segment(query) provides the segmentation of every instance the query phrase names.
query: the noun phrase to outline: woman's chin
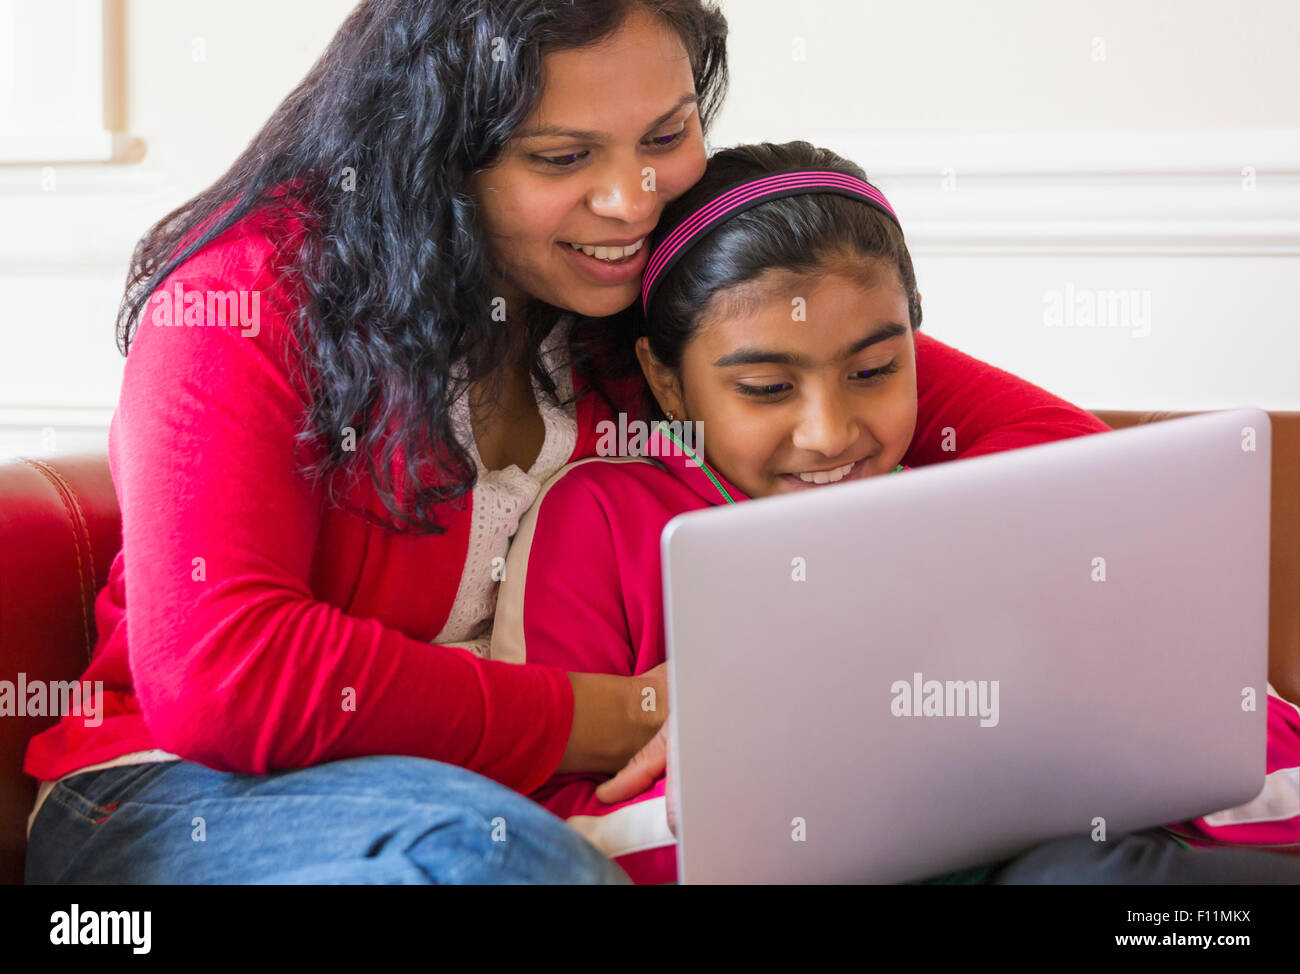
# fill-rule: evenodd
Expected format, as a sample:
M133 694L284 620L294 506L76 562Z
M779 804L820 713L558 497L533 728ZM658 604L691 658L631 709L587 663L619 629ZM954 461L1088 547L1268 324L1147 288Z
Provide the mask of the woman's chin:
M615 287L586 289L579 293L569 292L560 306L581 317L595 318L608 317L619 313L630 307L639 300L639 282Z

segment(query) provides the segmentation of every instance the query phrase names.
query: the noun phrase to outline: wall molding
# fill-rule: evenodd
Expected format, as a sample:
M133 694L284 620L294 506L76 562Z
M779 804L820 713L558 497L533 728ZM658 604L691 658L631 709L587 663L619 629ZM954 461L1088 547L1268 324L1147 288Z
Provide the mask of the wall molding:
M111 406L59 406L47 404L5 404L0 404L0 462L7 462L17 456L48 456L80 452L99 452L106 449L109 429L115 408Z
M0 429L19 430L38 430L49 427L61 430L93 431L107 428L115 411L115 406L76 405L68 406L43 403L0 403Z
M1300 256L1300 129L1258 132L917 134L864 135L831 131L802 137L856 160L889 197L903 221L910 247L916 254L989 256L1122 255ZM124 273L134 244L153 222L184 200L164 173L133 166L34 166L0 168L0 206L20 233L0 236L1 273L55 274L70 271ZM734 140L762 141L768 135Z
M124 275L135 245L152 224L184 200L165 172L128 165L32 166L0 167L0 204L11 232L0 235L0 275L80 273Z
M1300 256L1300 129L1271 131L1131 133L894 134L874 136L831 131L804 137L858 162L888 196L901 218L913 253L940 256Z

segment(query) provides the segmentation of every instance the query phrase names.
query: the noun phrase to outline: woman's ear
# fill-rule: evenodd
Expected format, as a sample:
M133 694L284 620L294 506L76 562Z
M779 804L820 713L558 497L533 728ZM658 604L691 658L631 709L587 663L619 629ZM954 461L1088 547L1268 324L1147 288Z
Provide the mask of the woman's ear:
M649 346L648 338L643 336L637 339L635 347L638 360L648 385L660 407L666 413L671 412L680 419L685 419L685 414L678 378L674 371L659 361Z

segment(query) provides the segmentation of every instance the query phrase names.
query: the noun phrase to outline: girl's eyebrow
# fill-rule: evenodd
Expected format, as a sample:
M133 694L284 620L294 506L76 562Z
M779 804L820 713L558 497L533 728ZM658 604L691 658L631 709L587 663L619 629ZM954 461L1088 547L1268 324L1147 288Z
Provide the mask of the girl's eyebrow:
M610 137L605 133L572 129L557 125L534 126L516 132L513 138L521 140L542 137L562 137L600 144L605 143ZM647 131L655 128L664 123L685 105L698 102L698 96L694 91L680 97L676 104L657 118L647 127Z
M764 349L756 347L743 347L720 358L713 362L714 367L726 367L767 363L786 365L802 368L810 367L812 363L808 357L800 353L790 353ZM903 335L907 332L908 326L895 322L890 322L871 334L848 345L834 361L846 360L871 345Z

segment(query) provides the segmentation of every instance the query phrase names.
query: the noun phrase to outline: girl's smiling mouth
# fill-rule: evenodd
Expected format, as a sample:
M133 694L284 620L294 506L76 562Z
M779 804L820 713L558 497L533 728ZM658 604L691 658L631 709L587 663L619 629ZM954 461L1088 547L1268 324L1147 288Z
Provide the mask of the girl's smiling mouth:
M865 469L868 457L852 463L833 468L795 473L783 473L778 475L778 479L796 489L802 489L836 483L859 477Z

